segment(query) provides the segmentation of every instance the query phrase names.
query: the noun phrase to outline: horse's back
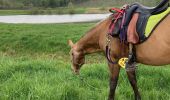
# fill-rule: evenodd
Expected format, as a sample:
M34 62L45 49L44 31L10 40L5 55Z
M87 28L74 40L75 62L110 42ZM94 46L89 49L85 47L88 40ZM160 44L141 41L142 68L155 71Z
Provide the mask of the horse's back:
M170 13L157 27L149 38L143 43L136 46L137 56L138 62L151 65L161 65L170 64L170 58L169 60L170 56Z

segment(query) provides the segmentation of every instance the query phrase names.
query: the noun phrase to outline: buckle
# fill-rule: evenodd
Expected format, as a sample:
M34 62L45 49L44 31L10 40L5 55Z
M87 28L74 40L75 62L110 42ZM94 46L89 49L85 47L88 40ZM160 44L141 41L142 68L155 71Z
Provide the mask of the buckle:
M129 4L125 4L124 6L123 4L122 10L126 10L129 6Z

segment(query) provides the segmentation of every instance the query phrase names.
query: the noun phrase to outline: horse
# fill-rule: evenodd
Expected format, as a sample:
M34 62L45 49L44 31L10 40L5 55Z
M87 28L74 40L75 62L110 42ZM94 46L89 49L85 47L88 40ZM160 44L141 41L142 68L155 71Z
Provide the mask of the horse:
M150 37L144 42L140 44L136 44L135 46L136 50L136 55L137 63L141 63L147 65L153 65L158 66L170 64L170 27L169 29L170 23L170 14L166 16L166 17L155 29L152 33ZM71 48L70 53L72 65L72 70L77 74L79 74L80 69L85 62L85 55L97 52L103 52L106 54L107 35L109 28L109 26L112 20L112 16L111 15L97 24L87 32L85 34L81 39L74 44L71 40L68 40L68 43ZM120 66L116 63L117 64L110 63L108 60L108 65L110 72L110 88L108 98L108 100L114 100L116 88L120 70ZM110 37L111 41L110 42L110 50L111 59L114 61L118 60L121 57L122 53L122 45L120 42L119 38L115 37ZM137 85L136 73L135 69L130 71L126 71L128 78L129 81L133 89L134 93L135 100L141 100L141 96ZM124 55L128 57L128 47L126 44L124 47ZM119 28L115 25L115 29Z

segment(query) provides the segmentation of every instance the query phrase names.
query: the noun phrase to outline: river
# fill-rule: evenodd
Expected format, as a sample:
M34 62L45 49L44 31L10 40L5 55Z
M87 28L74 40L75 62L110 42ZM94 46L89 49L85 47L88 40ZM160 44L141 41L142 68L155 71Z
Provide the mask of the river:
M4 16L0 16L0 22L3 23L66 23L81 22L85 22L98 21L103 19L109 16L109 14L75 14L73 15L16 15Z

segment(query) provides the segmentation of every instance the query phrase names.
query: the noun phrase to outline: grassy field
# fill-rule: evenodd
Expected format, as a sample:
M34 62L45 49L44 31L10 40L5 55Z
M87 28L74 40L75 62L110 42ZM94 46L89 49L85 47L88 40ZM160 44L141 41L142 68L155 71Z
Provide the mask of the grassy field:
M48 9L36 8L32 8L34 9L23 10L19 10L15 9L11 10L2 10L1 8L0 13L1 17L3 15L47 15L62 14L72 14L76 13L77 14L81 13L85 13L85 10L87 9L83 8L76 8L72 9L66 8L58 8L54 9L50 8Z
M5 15L49 15L64 14L85 14L94 13L92 14L101 13L109 13L109 8L111 7L94 7L96 8L92 7L75 7L71 8L65 7L61 7L59 8L50 8L44 9L40 8L36 8L25 10L19 10L15 9L11 10L2 10L1 8L0 12L0 16Z
M69 46L67 46L67 40L71 38L74 42L78 40L88 29L94 25L94 23L75 23L71 24L18 24L0 24L0 100L107 100L108 93L109 87L109 78L107 65L105 60L100 59L105 59L102 54L94 54L86 56L86 64L82 67L80 76L76 76L72 74L70 67L69 50ZM161 67L157 68L144 65L139 65L137 72L137 76L139 88L143 100L170 100L170 67ZM119 82L116 93L116 100L130 100L134 99L132 90L126 76L125 70L122 69L120 75Z

